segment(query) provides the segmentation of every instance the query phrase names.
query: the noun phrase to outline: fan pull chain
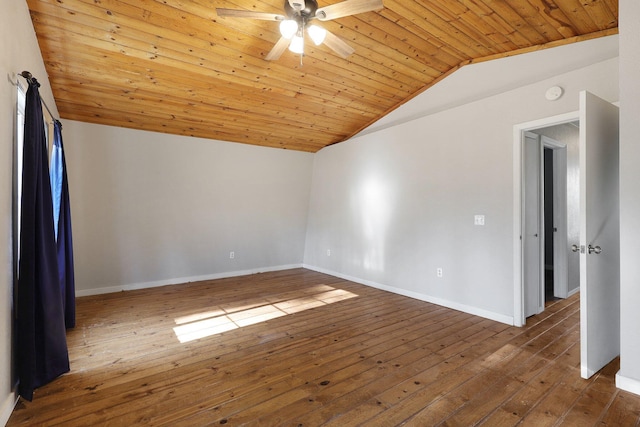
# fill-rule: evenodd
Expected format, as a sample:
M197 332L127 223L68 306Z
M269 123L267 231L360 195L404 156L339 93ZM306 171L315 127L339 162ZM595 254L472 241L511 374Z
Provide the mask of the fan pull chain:
M303 48L301 52L300 53L300 67L304 66L303 65L304 46L306 41L305 39L305 35L306 27L305 29L306 24L306 20L303 19L301 24L302 28L301 34L303 41Z

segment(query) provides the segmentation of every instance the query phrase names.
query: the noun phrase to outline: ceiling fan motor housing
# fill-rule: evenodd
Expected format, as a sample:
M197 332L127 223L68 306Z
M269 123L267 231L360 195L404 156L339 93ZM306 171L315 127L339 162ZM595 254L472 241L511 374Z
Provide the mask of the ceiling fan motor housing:
M289 0L284 0L284 8L286 16L291 19L295 19L299 16L306 20L315 17L316 12L318 7L316 0L310 0L298 1L294 0L290 2ZM303 7L299 11L292 7L291 3L298 3Z

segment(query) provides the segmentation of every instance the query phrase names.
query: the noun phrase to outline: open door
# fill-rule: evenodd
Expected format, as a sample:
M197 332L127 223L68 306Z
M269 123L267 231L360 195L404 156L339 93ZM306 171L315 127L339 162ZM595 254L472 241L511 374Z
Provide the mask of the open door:
M581 375L587 379L620 354L620 291L619 194L619 108L583 90L580 94L580 237L580 283Z
M523 258L524 317L528 317L542 312L544 308L543 287L544 282L542 278L544 273L543 252L541 245L541 187L542 183L541 170L541 162L542 148L540 144L540 136L530 132L526 132L523 141L523 201L522 205L523 213Z

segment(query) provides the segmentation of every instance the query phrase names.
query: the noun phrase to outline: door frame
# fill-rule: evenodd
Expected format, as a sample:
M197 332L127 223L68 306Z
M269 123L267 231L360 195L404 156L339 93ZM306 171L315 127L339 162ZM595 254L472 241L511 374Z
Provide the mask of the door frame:
M523 250L522 229L523 223L522 218L523 208L522 204L523 164L522 146L525 133L536 129L573 122L579 120L579 111L572 112L527 122L514 125L513 130L513 179L514 183L513 188L513 210L514 214L513 221L514 225L513 234L513 245L514 293L514 311L513 322L514 326L523 326L526 324L524 304Z

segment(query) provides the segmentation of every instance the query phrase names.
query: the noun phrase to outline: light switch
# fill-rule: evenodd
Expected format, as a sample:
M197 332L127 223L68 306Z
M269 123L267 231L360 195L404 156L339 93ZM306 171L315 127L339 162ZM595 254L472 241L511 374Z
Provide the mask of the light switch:
M475 215L474 220L474 225L485 225L485 216L483 215Z

